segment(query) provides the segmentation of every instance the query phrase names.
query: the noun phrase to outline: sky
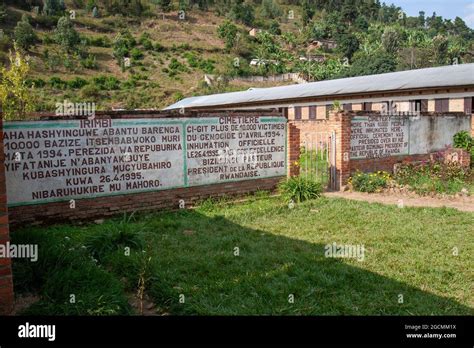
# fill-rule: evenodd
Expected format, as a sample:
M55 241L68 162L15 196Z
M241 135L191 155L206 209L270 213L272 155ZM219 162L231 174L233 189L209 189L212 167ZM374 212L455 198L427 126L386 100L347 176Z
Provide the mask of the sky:
M470 27L474 29L474 0L386 0L381 2L388 4L392 3L402 8L405 13L410 16L417 16L420 11L425 11L426 16L431 16L434 11L438 15L440 15L444 18L453 19L457 16L461 17L466 23Z

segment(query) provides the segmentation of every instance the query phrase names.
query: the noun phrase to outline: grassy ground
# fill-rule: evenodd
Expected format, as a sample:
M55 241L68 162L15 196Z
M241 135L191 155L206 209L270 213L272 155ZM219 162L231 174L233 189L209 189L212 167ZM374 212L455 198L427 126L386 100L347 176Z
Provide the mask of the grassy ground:
M290 210L279 198L259 197L242 204L205 202L197 209L128 217L85 226L58 226L46 228L29 228L13 233L14 243L39 243L39 262L17 261L13 264L17 292L37 292L42 299L25 311L30 314L129 314L134 312L128 304L127 294L145 292L161 313L201 315L252 315L261 314L284 315L370 315L386 314L417 315L474 314L472 267L474 214L445 209L403 208L328 198L303 203ZM324 257L324 246L334 242L341 244L364 244L365 260L328 258ZM76 304L70 304L70 294L75 294ZM453 255L453 247L458 247L459 255ZM130 256L125 255L127 245L131 249ZM294 304L288 301L290 295L294 295Z

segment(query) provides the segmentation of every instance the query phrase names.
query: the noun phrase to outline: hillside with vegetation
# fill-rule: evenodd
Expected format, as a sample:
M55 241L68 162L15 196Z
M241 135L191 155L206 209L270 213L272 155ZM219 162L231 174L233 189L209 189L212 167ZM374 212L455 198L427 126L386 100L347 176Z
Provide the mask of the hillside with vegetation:
M243 81L240 77L276 75L286 73L299 73L306 81L313 81L443 65L469 63L474 60L474 33L460 17L450 20L421 11L418 17L407 16L401 8L371 0L180 0L5 0L0 2L0 64L3 83L12 64L24 61L26 81L8 82L20 91L14 97L20 99L23 92L30 94L32 109L36 111L55 110L55 104L64 100L96 103L98 109L132 109L161 108L189 96L275 85L269 82L264 83ZM12 92L5 86L1 94L4 109L8 100L12 101ZM213 76L212 83L205 83L204 74Z

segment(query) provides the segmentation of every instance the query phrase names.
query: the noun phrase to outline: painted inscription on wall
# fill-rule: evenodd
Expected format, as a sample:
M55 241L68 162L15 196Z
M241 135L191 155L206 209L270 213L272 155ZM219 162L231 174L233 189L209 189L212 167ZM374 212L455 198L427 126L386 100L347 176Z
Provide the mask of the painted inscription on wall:
M409 148L409 126L407 117L379 116L356 116L351 121L351 146L350 159L363 159L378 158L408 154Z
M279 117L234 117L225 117L157 119L79 120L18 122L5 122L4 127L4 141L7 193L9 206L55 201L149 191L233 181L285 175L286 171L285 158L286 120Z

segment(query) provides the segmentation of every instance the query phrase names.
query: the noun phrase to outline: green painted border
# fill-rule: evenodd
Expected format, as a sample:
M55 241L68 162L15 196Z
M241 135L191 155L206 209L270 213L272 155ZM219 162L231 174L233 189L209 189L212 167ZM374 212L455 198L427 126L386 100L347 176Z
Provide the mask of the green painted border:
M118 196L142 193L155 192L183 188L207 186L252 180L285 177L287 172L287 120L285 117L271 116L259 116L262 123L273 123L284 122L285 126L284 132L285 156L284 168L285 174L260 177L253 179L242 179L228 180L221 182L208 184L189 185L188 178L186 174L187 170L187 164L186 155L187 151L186 140L186 127L188 124L218 124L218 122L210 123L209 119L203 118L195 119L185 118L177 120L166 120L161 119L141 121L126 119L112 120L125 126L130 125L151 125L155 124L176 125L181 125L183 128L183 170L184 186L176 186L153 190L140 190L127 192L98 194L77 198L72 197L57 199L49 199L31 202L8 203L7 207L14 207L36 205L40 205L50 203L65 202L73 199L78 200L82 200L112 196ZM36 121L14 122L4 122L4 129L18 129L41 128L66 128L63 126L67 125L67 128L73 128L79 125L80 120L66 120L62 121ZM208 117L211 118L218 118L219 116ZM114 126L118 126L116 123Z
M183 137L182 141L183 145L182 144L183 150L183 173L184 183L184 187L188 187L187 165L187 139L186 141L187 133L187 124L185 121L182 125L183 129Z

